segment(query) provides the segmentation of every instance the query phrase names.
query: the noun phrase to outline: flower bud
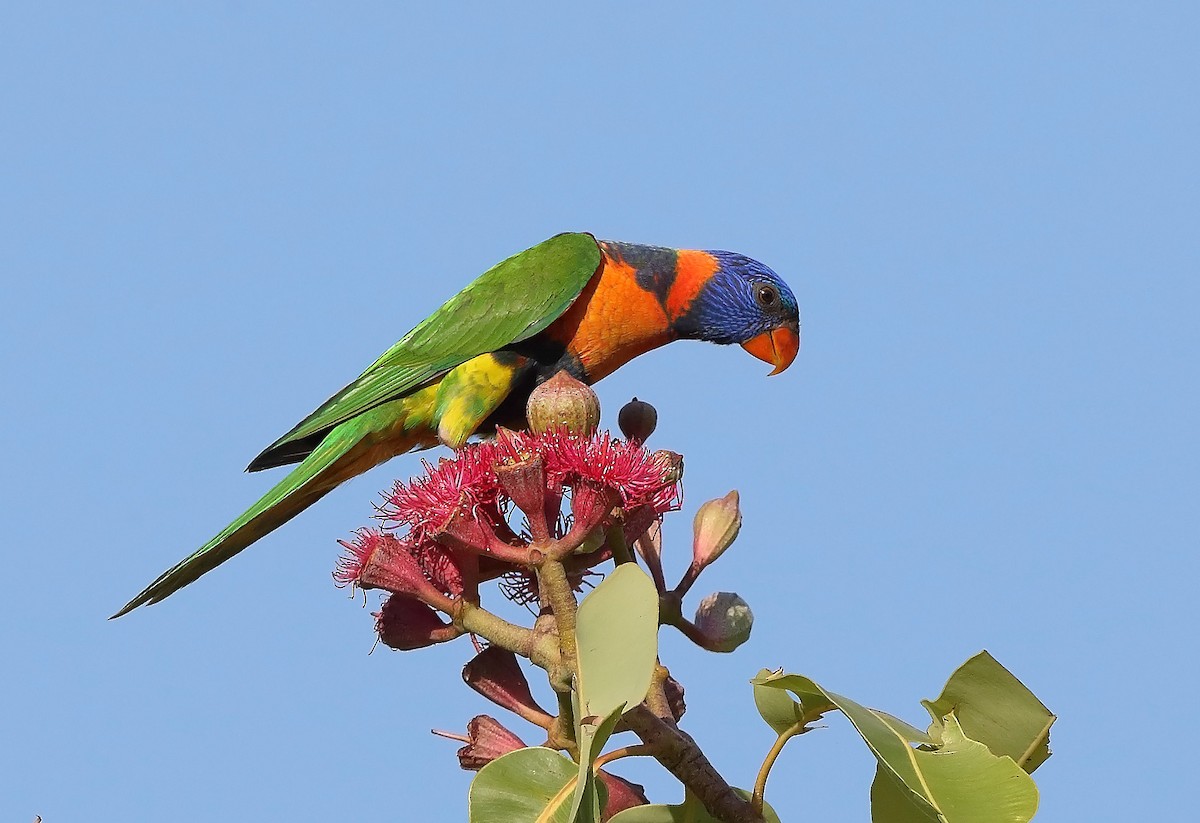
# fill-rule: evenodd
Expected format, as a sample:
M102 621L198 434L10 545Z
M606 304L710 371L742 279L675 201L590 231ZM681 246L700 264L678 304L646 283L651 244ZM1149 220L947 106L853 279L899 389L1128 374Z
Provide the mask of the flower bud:
M694 519L693 564L702 569L716 560L736 539L742 524L738 492L734 490L723 497L706 502L698 510Z
M564 429L570 433L585 437L591 435L599 425L600 409L598 398L594 391L564 371L560 371L532 391L527 404L527 418L530 430L537 434L543 434L554 429Z
M618 423L620 429L628 440L640 443L644 442L655 430L657 422L657 411L651 404L641 401L634 397L631 401L623 406L619 412Z
M403 595L391 595L384 602L380 611L372 615L376 620L376 631L381 642L393 649L402 651L413 650L426 647L453 639L460 634L457 629L441 620L432 608L410 597Z
M735 593L719 592L708 595L702 600L697 609L694 622L704 639L704 647L710 651L723 652L731 652L750 638L753 622L753 615L747 603Z

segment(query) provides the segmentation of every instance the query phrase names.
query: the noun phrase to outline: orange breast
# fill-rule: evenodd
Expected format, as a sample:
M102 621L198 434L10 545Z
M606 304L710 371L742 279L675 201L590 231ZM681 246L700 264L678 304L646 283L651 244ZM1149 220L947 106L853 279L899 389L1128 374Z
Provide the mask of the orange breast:
M670 342L672 336L667 316L655 295L638 286L634 267L605 255L601 269L566 313L546 331L552 338L565 344L569 352L578 358L592 382L603 378L636 356Z

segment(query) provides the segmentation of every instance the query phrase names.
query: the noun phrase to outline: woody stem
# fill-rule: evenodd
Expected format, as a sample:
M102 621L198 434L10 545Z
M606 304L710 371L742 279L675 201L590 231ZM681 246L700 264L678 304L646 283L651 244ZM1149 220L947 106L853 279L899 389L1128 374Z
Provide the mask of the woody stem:
M691 737L670 723L658 717L643 704L627 712L622 719L649 748L660 763L687 787L713 816L725 823L762 823L763 815L754 810L750 803L738 795L715 769Z

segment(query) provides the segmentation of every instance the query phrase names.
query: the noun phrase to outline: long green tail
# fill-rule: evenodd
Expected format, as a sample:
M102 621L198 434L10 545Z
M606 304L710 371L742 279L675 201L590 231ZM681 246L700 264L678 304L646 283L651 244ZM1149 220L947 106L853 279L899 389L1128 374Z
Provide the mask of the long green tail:
M382 451L362 419L348 422L332 430L313 452L256 503L200 549L165 572L109 619L120 617L138 606L156 603L215 568L312 505L342 482L407 449L408 444L396 443Z

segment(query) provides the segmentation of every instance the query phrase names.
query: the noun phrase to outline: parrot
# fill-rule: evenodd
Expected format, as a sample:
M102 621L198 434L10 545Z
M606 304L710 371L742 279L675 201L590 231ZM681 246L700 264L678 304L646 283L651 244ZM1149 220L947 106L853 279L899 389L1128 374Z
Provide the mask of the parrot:
M699 340L719 344L739 344L749 353L773 366L772 376L790 367L800 348L800 313L794 293L774 271L754 259L733 252L680 249L598 240L588 232L558 234L493 266L406 334L357 377L254 458L247 472L298 464L252 506L207 543L162 574L111 617L119 617L142 605L156 603L217 567L303 511L344 482L402 453L444 445L458 450L474 435L486 436L498 427L525 428L525 404L533 388L562 370L586 384L595 383L639 355L676 340Z

